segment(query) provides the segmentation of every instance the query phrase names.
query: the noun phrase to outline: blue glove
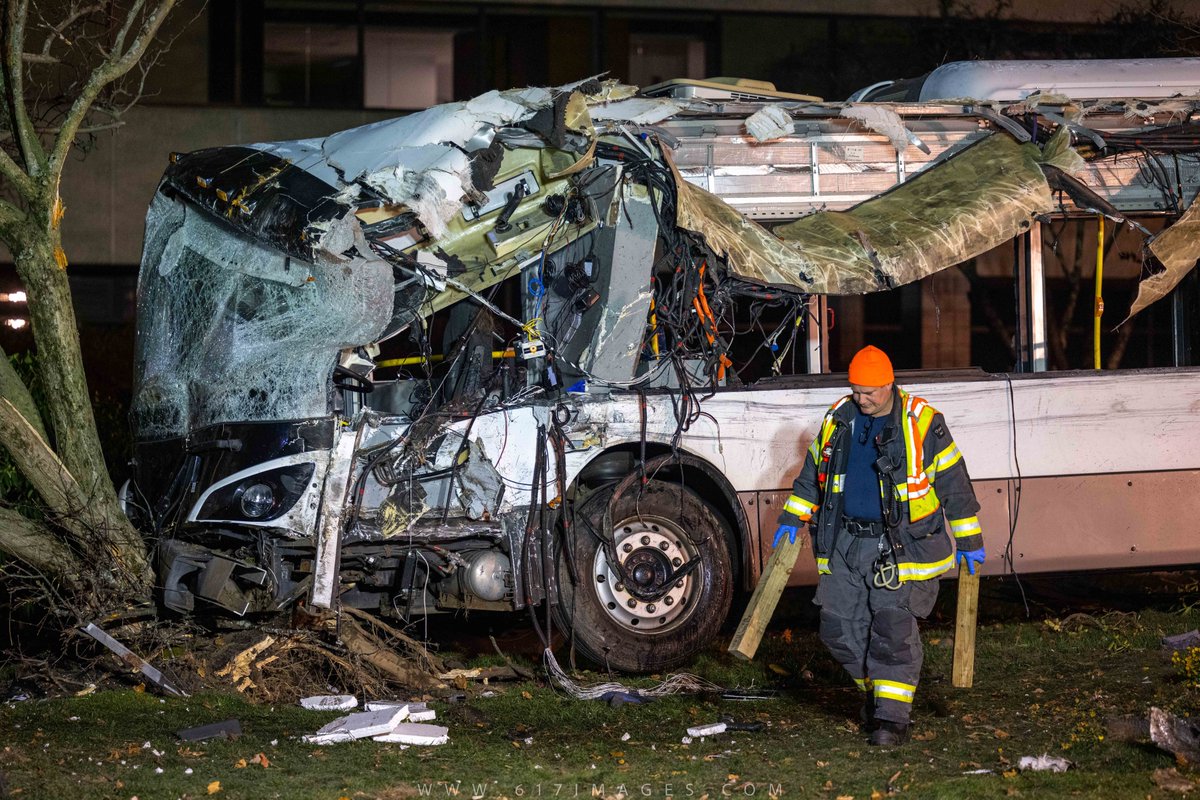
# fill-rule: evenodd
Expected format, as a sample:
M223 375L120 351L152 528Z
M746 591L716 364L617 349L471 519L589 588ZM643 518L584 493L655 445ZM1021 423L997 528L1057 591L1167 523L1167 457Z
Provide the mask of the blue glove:
M976 572L976 566L984 563L986 554L983 547L970 551L958 551L957 556L958 563L961 567L964 563L967 567L969 574L974 575Z
M778 547L783 538L787 536L791 544L795 544L798 529L796 525L780 524L776 532L774 540L773 547Z

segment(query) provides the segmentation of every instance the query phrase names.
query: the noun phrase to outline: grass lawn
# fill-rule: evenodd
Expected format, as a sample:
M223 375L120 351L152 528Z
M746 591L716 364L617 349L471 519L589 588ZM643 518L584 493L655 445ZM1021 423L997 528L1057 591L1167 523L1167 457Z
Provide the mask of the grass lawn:
M1200 609L1168 604L1127 614L1056 617L1038 613L1019 622L984 618L978 636L975 688L961 691L950 686L953 584L946 586L950 609L925 627L926 666L915 709L914 741L896 750L869 748L856 724L859 698L824 654L809 623L791 620L772 629L753 663L734 662L719 643L689 669L724 686L782 688L780 699L749 702L686 695L612 708L598 701L576 701L537 683L492 685L495 696L456 703L430 702L450 732L449 745L407 748L368 741L321 747L304 744L299 738L337 716L288 706L255 706L231 691L170 700L130 689L101 691L87 696L0 704L0 798L288 798L622 798L880 798L1086 797L1133 798L1177 796L1155 786L1152 771L1174 766L1174 758L1150 745L1105 739L1104 718L1114 714L1145 714L1152 704L1183 714L1196 713L1197 688L1179 676L1159 644L1160 637L1200 627ZM245 731L239 739L186 744L173 737L174 730L234 717ZM766 723L766 729L682 742L687 727L725 717ZM1064 774L1018 772L1019 757L1044 753L1065 757L1075 766ZM610 676L584 673L579 682L597 682Z

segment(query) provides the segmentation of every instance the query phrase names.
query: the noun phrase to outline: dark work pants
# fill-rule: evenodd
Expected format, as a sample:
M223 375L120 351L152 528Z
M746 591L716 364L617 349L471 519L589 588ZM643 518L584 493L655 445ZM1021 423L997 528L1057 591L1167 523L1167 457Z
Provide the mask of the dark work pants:
M935 603L939 587L937 579L903 582L897 590L875 587L873 566L880 555L882 537L860 538L840 530L829 558L830 574L821 574L814 602L820 606L820 638L833 656L864 691L874 691L875 719L901 723L909 723L913 697L920 677L923 655L917 620L927 617Z

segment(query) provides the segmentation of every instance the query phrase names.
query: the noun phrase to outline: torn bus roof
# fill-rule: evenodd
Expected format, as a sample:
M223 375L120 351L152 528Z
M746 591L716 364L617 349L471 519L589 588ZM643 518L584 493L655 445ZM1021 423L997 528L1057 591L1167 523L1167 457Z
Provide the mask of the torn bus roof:
M479 203L492 185L486 170L477 169L478 162L497 150L497 136L507 148L556 148L568 168L582 159L593 145L595 136L587 110L591 103L605 119L616 121L658 120L677 112L682 104L667 99L625 98L635 89L594 80L555 89L534 88L489 92L471 100L436 106L421 112L332 134L324 138L210 149L173 157L165 179L173 188L223 217L236 227L310 261L334 220L353 208L393 208L413 213L431 238L445 237L449 221L469 202ZM285 209L284 219L277 219L280 205Z
M568 195L581 171L624 163L630 155L597 157L603 146L669 166L674 177L677 226L700 237L733 278L801 293L852 294L892 289L959 263L1019 235L1036 218L1072 202L1074 208L1122 219L1123 211L1146 210L1153 193L1125 174L1133 167L1096 157L1086 160L1071 144L1073 136L1092 149L1113 142L1113 152L1136 153L1141 134L1162 128L1129 129L1160 113L1174 119L1195 97L1148 103L1125 100L1088 105L1063 97L1033 95L1016 104L901 104L721 101L638 96L634 86L591 80L563 87L498 91L315 139L220 148L174 157L164 182L241 232L306 261L360 258L368 248L409 265L409 278L424 288L405 313L430 314L513 275L524 266L602 224L603 209L593 208L570 231L554 198ZM1043 147L1028 142L1028 116L1052 135ZM791 221L768 230L755 219ZM1096 130L1101 121L1114 119L1117 131ZM1126 161L1154 159L1144 152Z
M887 193L847 211L820 212L775 229L774 234L740 217L718 198L681 179L678 225L701 234L712 249L725 257L738 277L773 286L790 285L812 293L847 294L880 291L915 281L980 254L1026 230L1034 217L1055 207L1047 181L1038 164L1040 152L1036 146L1019 144L1004 134L995 134Z

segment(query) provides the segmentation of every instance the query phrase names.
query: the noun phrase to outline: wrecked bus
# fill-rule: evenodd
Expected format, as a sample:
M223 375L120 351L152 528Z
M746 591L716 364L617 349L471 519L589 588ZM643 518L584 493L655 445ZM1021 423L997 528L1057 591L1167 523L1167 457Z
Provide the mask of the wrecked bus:
M148 212L138 297L134 479L121 491L127 512L154 541L163 605L180 613L268 614L301 602L321 609L348 606L399 617L542 608L588 659L613 669L650 672L688 660L722 627L735 592L752 587L764 564L775 517L826 407L844 393L844 376L828 374L829 296L878 292L918 280L1003 245L1012 247L1017 311L1012 370L901 371L899 381L946 412L975 480L993 573L1193 564L1200 507L1200 375L1195 368L1048 372L1041 234L1048 221L1085 216L1144 231L1148 217L1160 221L1149 247L1157 259L1132 311L1170 293L1200 255L1194 196L1200 187L1198 99L1058 95L1048 83L1003 100L822 101L749 81L675 81L645 90L592 79L568 87L503 91L315 139L217 148L173 155ZM815 583L815 567L802 556L791 583ZM1194 58L1157 64L1199 75Z

